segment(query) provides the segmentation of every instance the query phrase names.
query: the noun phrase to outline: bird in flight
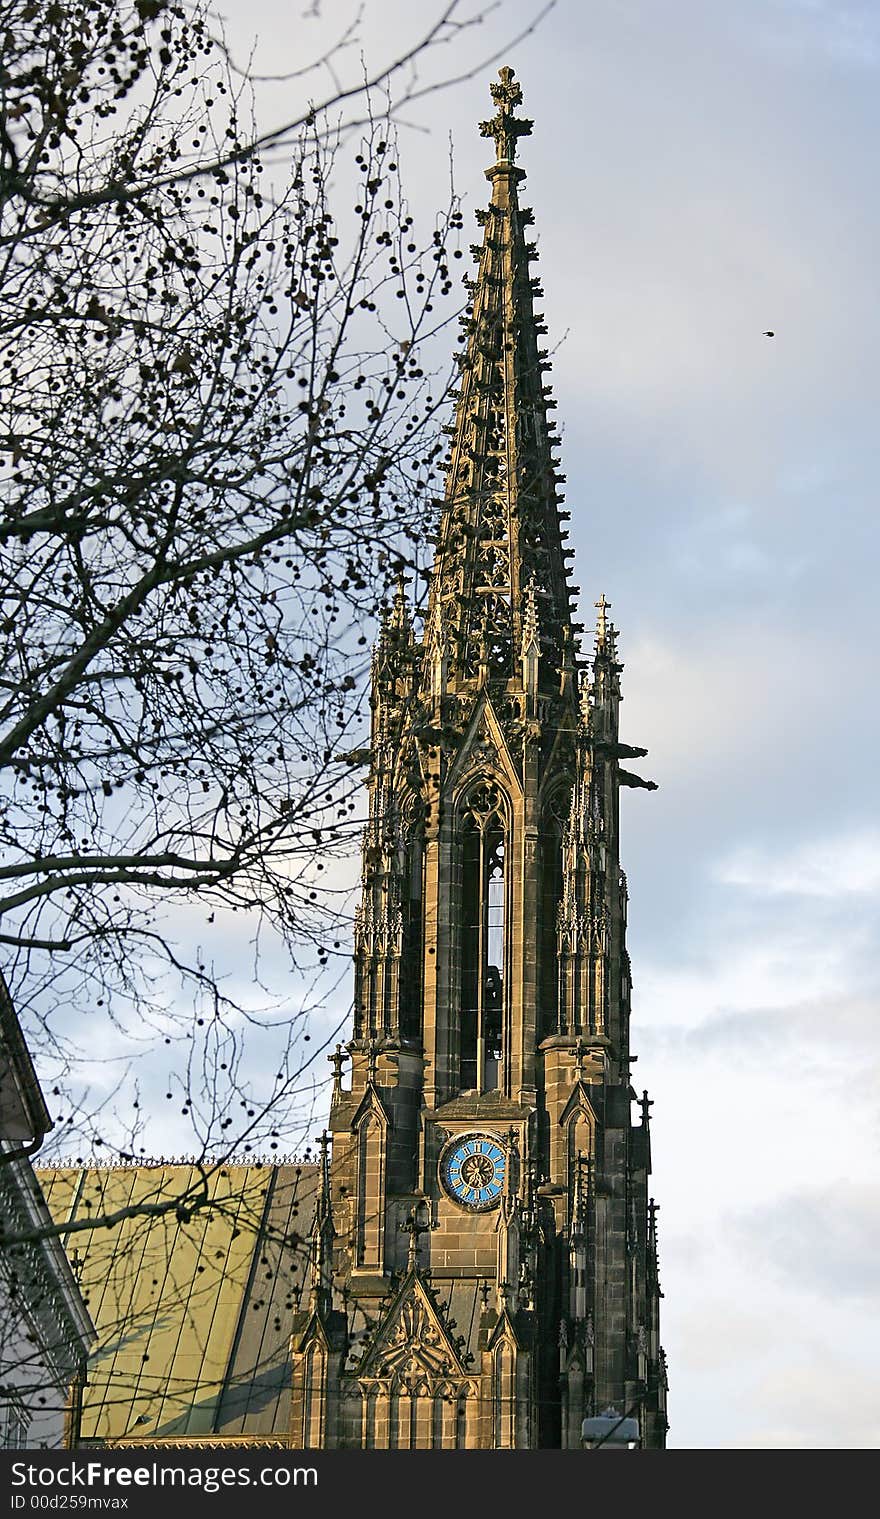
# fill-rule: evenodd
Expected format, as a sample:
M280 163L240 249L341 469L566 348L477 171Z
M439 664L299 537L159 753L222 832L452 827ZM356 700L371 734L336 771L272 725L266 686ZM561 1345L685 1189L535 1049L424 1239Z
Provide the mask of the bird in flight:
M762 335L766 337L771 338L775 337L775 332L771 330L765 330Z

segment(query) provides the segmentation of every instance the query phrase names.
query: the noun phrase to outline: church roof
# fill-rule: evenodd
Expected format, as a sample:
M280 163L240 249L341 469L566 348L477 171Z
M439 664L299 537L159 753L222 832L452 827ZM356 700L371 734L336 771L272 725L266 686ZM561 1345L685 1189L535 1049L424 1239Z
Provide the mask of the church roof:
M38 1174L54 1219L65 1222L121 1213L115 1226L68 1232L63 1238L99 1335L89 1367L82 1422L83 1440L162 1439L202 1436L282 1436L287 1434L291 1375L289 1342L291 1317L308 1294L307 1253L315 1199L317 1166L290 1164L224 1165L206 1173L204 1206L192 1207L202 1175L194 1165L164 1164L41 1170ZM175 1202L190 1193L190 1200L179 1209Z
M196 1166L171 1163L39 1170L39 1179L55 1221L69 1223L116 1213L125 1214L113 1228L72 1230L62 1237L99 1335L89 1363L83 1402L82 1440L100 1442L241 1438L284 1440L289 1434L291 1372L290 1331L295 1314L309 1306L308 1251L317 1195L318 1166L283 1163L221 1166L207 1176L207 1203L181 1220L174 1205L200 1181ZM479 1364L481 1317L480 1280L436 1274L429 1295L471 1373ZM352 1298L350 1313L354 1344L369 1343L362 1304ZM371 1304L370 1321L377 1329L389 1320ZM164 1205L165 1212L147 1214L142 1210Z

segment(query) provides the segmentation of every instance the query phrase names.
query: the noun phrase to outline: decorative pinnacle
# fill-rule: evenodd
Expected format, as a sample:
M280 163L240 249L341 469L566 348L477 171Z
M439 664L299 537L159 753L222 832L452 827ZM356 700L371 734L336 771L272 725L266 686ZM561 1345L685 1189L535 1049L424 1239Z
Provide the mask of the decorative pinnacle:
M582 670L580 675L579 698L580 717L585 729L589 729L591 720L591 697L590 678L588 670ZM572 800L574 810L575 796L573 792ZM573 810L572 817L576 817L576 811Z
M411 627L407 600L405 575L401 572L397 578L394 597L390 607L386 604L382 610L380 618L378 637L373 654L374 668L380 666L389 655L393 656L396 651L401 651L411 637Z
M607 637L608 625L606 617L606 611L612 604L606 600L604 593L602 593L599 600L594 604L598 611L596 634L597 646L605 643Z
M397 1225L400 1230L409 1234L407 1271L412 1272L417 1268L418 1246L419 1237L423 1234L431 1232L435 1226L432 1220L424 1224L419 1222L418 1215L420 1203L416 1201L405 1221Z
M406 579L402 570L397 577L395 596L389 620L389 627L398 633L406 631L408 626L408 610L406 590Z
M320 1169L322 1193L322 1197L325 1201L329 1201L329 1154L332 1141L330 1133L325 1128L318 1141L320 1150Z
M333 1087L332 1096L334 1100L338 1099L342 1092L342 1070L344 1063L349 1057L343 1049L342 1044L337 1044L334 1053L326 1058L333 1064Z
M617 630L606 614L611 605L606 599L603 593L595 604L597 611L597 617L595 641L596 656L605 656L613 662L617 660Z
M516 156L516 141L519 136L532 134L533 121L517 117L513 113L514 108L522 103L522 90L519 82L515 80L513 68L503 66L499 71L500 84L492 83L490 87L493 100L496 106L496 114L491 120L479 123L479 129L482 136L496 138L496 162L512 164Z
M524 603L522 630L522 640L523 652L525 653L533 643L538 648L538 634L539 628L535 581L534 575L532 575L527 586Z

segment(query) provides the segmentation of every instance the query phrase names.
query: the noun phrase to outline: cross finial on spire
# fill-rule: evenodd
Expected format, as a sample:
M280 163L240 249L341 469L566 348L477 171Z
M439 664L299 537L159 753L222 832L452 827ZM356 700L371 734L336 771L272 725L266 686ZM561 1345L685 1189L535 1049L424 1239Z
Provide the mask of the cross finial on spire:
M650 1108L654 1105L653 1100L649 1099L647 1090L644 1090L640 1102L642 1117L642 1122L645 1127L648 1127L650 1116Z
M575 1047L574 1056L579 1079L583 1077L585 1064L587 1057L587 1048L581 1036L578 1036Z
M414 1271L417 1265L418 1245L419 1238L422 1234L431 1232L434 1227L433 1221L423 1224L418 1222L418 1211L421 1203L417 1199L405 1221L399 1224L399 1230L409 1233L407 1271Z
M594 604L598 611L596 634L597 646L604 644L607 637L608 627L606 616L606 612L611 605L606 599L604 593L602 593L599 600Z
M333 1066L333 1081L332 1100L341 1096L342 1089L341 1084L343 1063L349 1058L342 1045L337 1043L334 1053L328 1056L328 1060Z
M495 138L497 163L512 164L516 156L516 141L519 136L531 134L533 124L531 120L514 116L513 109L522 103L522 90L512 68L505 66L499 70L500 84L492 83L490 87L493 100L496 106L496 114L491 120L480 123L479 129L482 136Z
M595 604L597 611L595 642L595 649L596 657L602 657L616 664L617 657L617 630L611 620L606 615L611 605L603 593Z

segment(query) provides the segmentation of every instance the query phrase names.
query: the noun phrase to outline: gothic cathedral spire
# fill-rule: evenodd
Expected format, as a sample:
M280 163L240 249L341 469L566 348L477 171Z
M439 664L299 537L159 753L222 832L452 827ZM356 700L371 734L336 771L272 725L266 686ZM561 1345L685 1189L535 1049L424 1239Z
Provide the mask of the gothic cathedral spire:
M443 627L451 674L464 681L480 677L502 684L518 674L531 609L531 631L538 634L542 685L557 683L572 640L570 597L560 525L555 427L547 412L556 407L544 378L550 366L538 338L546 329L533 307L542 290L528 270L538 253L525 234L533 213L519 206L518 187L526 174L514 161L518 137L532 132L532 123L514 114L523 92L507 67L491 90L497 113L480 130L495 140L496 160L486 172L493 188L488 209L478 214L484 228L483 243L473 249L478 264L476 280L468 282L472 301L464 321L467 335L431 596L429 625Z
M334 1057L332 1195L313 1246L313 1307L295 1331L293 1422L304 1443L449 1447L579 1446L582 1421L610 1405L639 1419L642 1444L665 1442L665 1369L659 1342L655 1222L648 1200L648 1119L631 1120L626 883L619 864L619 788L648 785L618 763L641 753L618 739L621 663L605 597L600 599L591 661L580 656L571 608L551 408L526 228L532 214L520 207L516 143L532 126L517 114L521 89L507 67L491 90L496 114L480 128L496 145L472 299L427 616L414 628L402 584L380 631L373 662L368 821L363 846L362 898L355 921L355 1004L350 1089L341 1085L342 1054ZM328 1237L334 1229L334 1275L328 1286Z

